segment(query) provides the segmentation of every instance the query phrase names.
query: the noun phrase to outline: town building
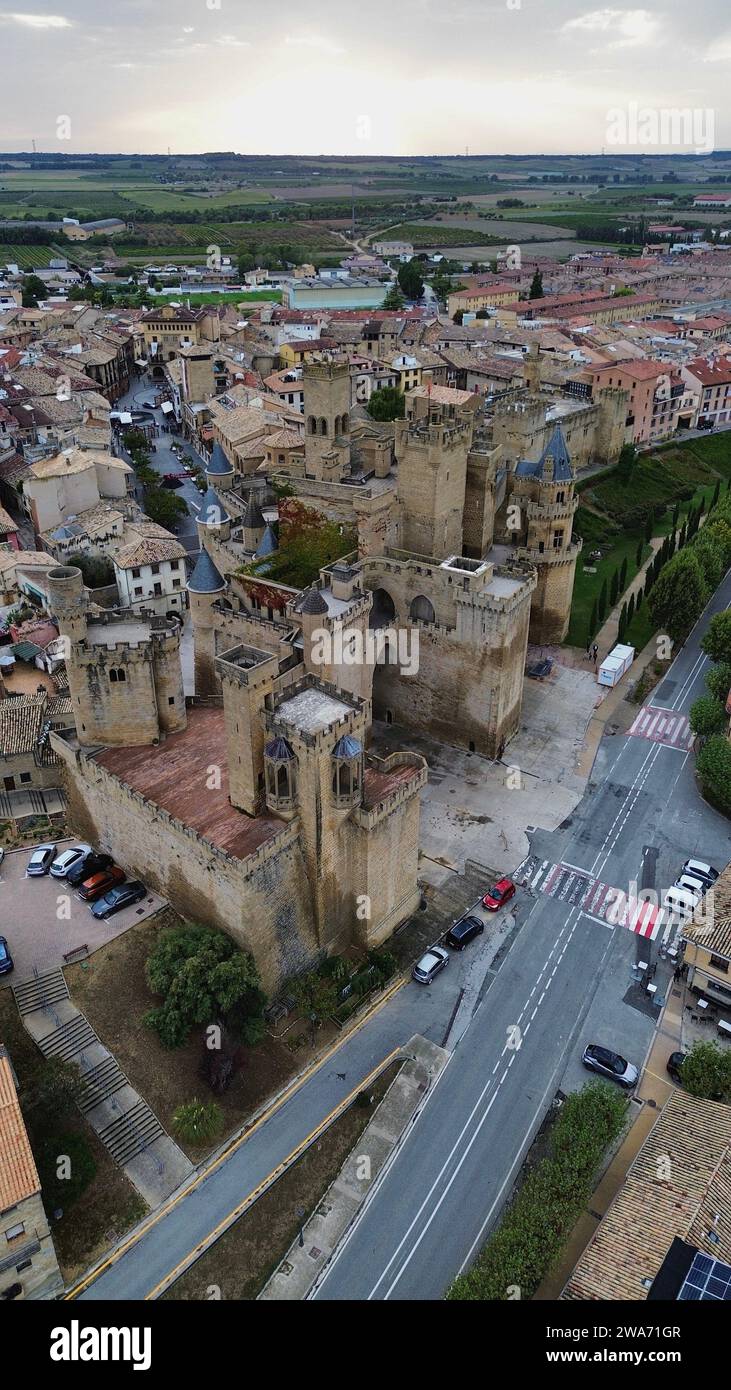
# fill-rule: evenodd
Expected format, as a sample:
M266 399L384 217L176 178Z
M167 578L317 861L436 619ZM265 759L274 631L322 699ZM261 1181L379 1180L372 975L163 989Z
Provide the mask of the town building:
M48 1220L43 1204L40 1181L18 1098L17 1085L8 1050L0 1044L0 1300L49 1300L58 1297L64 1287Z

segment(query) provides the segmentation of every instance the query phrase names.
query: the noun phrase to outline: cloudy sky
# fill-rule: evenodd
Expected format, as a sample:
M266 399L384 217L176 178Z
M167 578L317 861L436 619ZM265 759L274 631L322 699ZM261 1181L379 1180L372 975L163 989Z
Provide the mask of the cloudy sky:
M306 0L115 0L29 0L28 10L6 8L0 0L3 106L0 147L72 151L193 152L228 149L252 153L394 154L597 151L604 145L612 108L691 108L715 113L715 147L731 147L728 74L731 57L731 10L727 0L646 0L644 9L616 3L600 9L576 0Z

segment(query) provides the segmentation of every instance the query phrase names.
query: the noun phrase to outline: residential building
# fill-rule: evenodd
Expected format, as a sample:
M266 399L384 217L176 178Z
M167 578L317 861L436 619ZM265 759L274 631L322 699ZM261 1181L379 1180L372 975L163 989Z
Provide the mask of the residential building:
M142 529L150 532L153 528L162 534L143 534L141 538L115 550L112 557L121 607L149 611L162 616L182 615L187 605L185 551L182 545L165 531L151 523L146 526Z
M697 357L693 359L680 368L680 375L687 384L696 401L696 418L711 422L714 426L731 422L731 356L720 355L706 358Z
M728 864L714 885L712 919L709 924L708 903L705 911L697 916L682 932L688 986L691 990L731 1009L731 864Z
M40 1181L18 1098L16 1080L7 1049L0 1044L0 1300L47 1300L56 1298L62 1292L63 1284L47 1216L42 1202Z

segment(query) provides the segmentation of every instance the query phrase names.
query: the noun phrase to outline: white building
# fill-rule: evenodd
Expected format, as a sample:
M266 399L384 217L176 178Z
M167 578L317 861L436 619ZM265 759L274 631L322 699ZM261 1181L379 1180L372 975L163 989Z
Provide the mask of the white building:
M179 614L182 618L186 605L186 586L185 552L179 541L163 535L147 536L117 551L112 557L121 606L135 609L146 608L158 615Z

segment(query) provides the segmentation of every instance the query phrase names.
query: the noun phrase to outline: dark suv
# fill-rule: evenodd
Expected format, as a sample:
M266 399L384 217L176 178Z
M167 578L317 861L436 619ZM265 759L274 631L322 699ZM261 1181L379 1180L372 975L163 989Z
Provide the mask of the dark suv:
M485 925L483 921L473 916L468 916L455 923L445 937L446 944L456 950L461 950L476 937L484 932Z
M90 851L81 861L70 869L66 876L66 882L73 886L77 886L93 875L111 867L113 863L112 857L107 854Z

